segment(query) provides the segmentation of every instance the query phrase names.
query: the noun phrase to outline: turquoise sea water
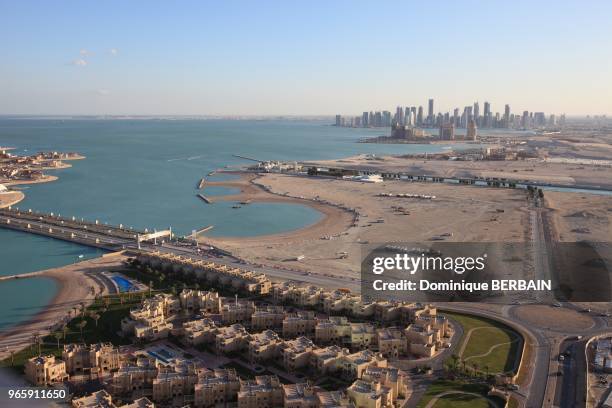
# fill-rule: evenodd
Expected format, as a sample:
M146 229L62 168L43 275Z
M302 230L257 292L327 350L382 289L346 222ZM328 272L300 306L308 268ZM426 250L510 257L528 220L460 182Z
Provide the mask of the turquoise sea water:
M37 313L41 311L53 298L57 291L57 284L53 279L42 277L37 277L33 278L4 281L0 283L0 297L1 301L0 318L0 332L11 326L28 320Z
M380 145L354 143L359 139L383 134L384 130L339 128L328 126L328 122L255 120L251 121L204 120L104 120L14 119L0 118L0 146L16 147L15 154L30 154L40 150L75 151L87 156L85 160L71 161L73 167L53 172L60 178L55 182L22 187L26 197L17 207L50 212L142 228L166 228L170 225L178 234L189 234L191 230L213 225L210 236L252 236L281 232L299 228L317 221L322 214L306 206L281 203L254 203L234 210L230 201L208 205L196 197L196 187L201 177L218 168L250 163L233 155L247 156L262 160L306 160L339 158L362 153L382 153L437 152L449 147L436 145ZM0 274L28 272L74 262L77 255L96 256L96 251L59 241L0 229ZM48 280L38 280L30 286L24 279L16 288L4 282L0 283L0 329L18 321L14 313L5 314L7 300L25 312L19 317L24 319L46 298L39 293L46 284L47 302L57 290ZM235 189L205 188L205 194L234 194ZM18 289L20 296L10 298L4 295ZM227 179L232 177L222 174L214 176L216 180Z

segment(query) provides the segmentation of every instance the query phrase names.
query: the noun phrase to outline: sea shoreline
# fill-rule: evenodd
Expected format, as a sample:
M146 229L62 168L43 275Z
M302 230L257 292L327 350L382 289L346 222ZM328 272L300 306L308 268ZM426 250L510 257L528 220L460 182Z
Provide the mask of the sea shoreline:
M49 304L26 321L7 328L0 333L0 361L10 356L10 352L17 352L28 346L31 342L34 334L45 335L59 329L73 317L72 311L74 307L78 307L82 302L86 307L93 302L96 296L113 293L114 289L98 273L104 270L120 266L125 256L122 252L108 253L100 257L55 268L23 274L19 279L42 277L53 279L57 285L57 292Z
M238 175L238 179L223 181L207 181L204 188L210 186L237 188L241 191L236 194L213 196L212 203L217 201L254 202L270 203L274 202L298 204L307 206L321 213L321 218L314 223L295 229L283 232L246 237L225 236L211 237L204 236L203 239L208 242L212 241L219 242L221 247L223 241L239 240L241 242L263 242L269 240L276 241L283 238L304 239L319 238L326 235L330 235L330 231L339 232L346 230L355 220L356 214L331 203L325 203L309 199L280 194L269 189L261 182L261 175L254 173L242 171L227 171L218 173Z

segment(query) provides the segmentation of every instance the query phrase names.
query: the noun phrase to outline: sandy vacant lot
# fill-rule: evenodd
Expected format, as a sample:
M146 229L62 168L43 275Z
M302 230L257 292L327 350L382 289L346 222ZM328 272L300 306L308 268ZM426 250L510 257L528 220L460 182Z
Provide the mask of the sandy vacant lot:
M308 228L292 233L252 238L221 238L205 240L226 249L251 262L311 272L312 271L340 275L358 275L362 249L365 243L385 243L394 241L415 242L437 239L458 242L523 242L527 232L527 201L525 191L396 181L374 184L332 179L314 178L275 174L265 174L253 179L253 175L243 176L242 180L224 184L241 188L243 195L229 196L224 199L258 199L262 195L284 199L289 196L298 198L293 201L306 203L318 209L326 209L324 220ZM435 199L377 197L379 193L401 193L435 195ZM260 189L255 189L253 185L260 185L274 194L267 193ZM329 204L353 209L354 213L342 210ZM305 259L298 261L294 259L303 254ZM356 214L357 220L352 224L352 220ZM347 254L347 258L343 260L343 253Z
M549 215L554 224L555 241L572 242L584 240L599 242L609 242L612 236L612 196L589 194L557 192L547 191L545 195L547 208L550 208Z
M323 166L353 168L365 168L392 171L401 171L418 175L430 175L452 177L493 177L520 180L537 181L573 185L577 184L584 185L612 186L612 167L577 165L571 165L559 163L547 163L537 159L521 161L465 161L431 160L390 156L368 159L363 156L356 156L343 159L317 162L315 163Z

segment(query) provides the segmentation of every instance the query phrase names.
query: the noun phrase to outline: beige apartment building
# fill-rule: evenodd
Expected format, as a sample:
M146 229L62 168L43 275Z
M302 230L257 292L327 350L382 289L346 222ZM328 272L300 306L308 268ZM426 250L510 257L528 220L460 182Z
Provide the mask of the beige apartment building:
M318 321L315 327L315 342L320 345L335 344L340 345L346 342L343 340L350 338L351 334L351 325L347 318L343 316L331 316L327 319Z
M247 349L250 338L250 335L242 325L238 324L232 324L234 325L219 328L215 338L215 346L218 353L238 353Z
M351 402L358 408L380 408L393 407L394 402L391 390L379 383L372 383L362 380L356 380L351 386L347 388L347 395Z
M186 361L171 367L159 369L157 377L152 381L152 398L154 402L159 403L163 402L167 403L176 399L181 400L183 396L194 395L194 387L198 380L198 374L196 366Z
M287 339L302 336L312 336L314 333L317 321L315 317L315 313L311 311L300 311L300 312L290 315L285 316L282 323L282 337Z
M97 343L88 346L84 344L71 344L65 345L62 354L62 358L66 365L66 370L68 374L73 375L96 373L107 373L118 369L120 364L120 357L118 349L114 347L111 343Z
M194 406L197 408L204 408L215 407L237 399L237 395L240 389L240 381L234 369L217 369L213 370L208 370L200 375L198 382L194 385Z
M370 366L387 367L387 360L382 356L369 350L363 350L353 354L345 355L341 358L340 364L341 374L345 379L352 379L361 378L363 372Z
M251 301L228 299L223 298L220 314L222 322L225 324L233 324L238 323L243 324L249 324L251 321L251 317L255 311L255 304Z
M397 358L401 356L405 356L409 352L408 339L403 330L399 328L386 328L378 330L377 335L378 352L386 358Z
M314 386L304 383L298 383L296 384L289 384L283 385L284 399L284 408L318 408L318 399L316 395Z
M286 370L290 372L294 371L297 369L305 368L309 366L312 354L316 347L312 341L305 337L300 337L296 339L284 342L281 354L283 361L283 365Z
M318 373L322 375L333 373L340 370L342 357L349 354L349 350L335 345L334 345L323 348L314 349L311 356L311 367Z
M217 292L202 291L186 289L179 294L179 299L183 312L188 313L195 313L216 314L220 313L221 305L221 298Z
M129 364L123 365L114 373L109 385L109 389L113 395L117 395L134 398L146 396L152 396L152 385L155 378L157 378L158 370L153 361L147 358L138 358L135 364Z
M238 408L274 408L283 407L284 401L284 392L283 387L277 376L257 376L254 380L246 381L240 380L240 390L238 393Z
M191 346L196 346L202 344L211 344L215 342L215 339L218 332L218 328L212 319L204 318L202 319L194 320L183 323L181 333L184 343Z
M269 361L274 360L280 357L281 351L284 343L280 338L277 333L271 330L267 330L260 333L252 334L248 343L248 358L251 363L261 363L265 361Z
M281 306L270 306L263 308L257 308L251 316L251 331L257 331L273 329L279 329L282 327L285 316L284 308Z
M27 381L37 386L46 386L57 383L60 383L68 379L68 375L66 372L66 366L64 361L57 359L52 355L48 355L46 356L39 356L28 359L25 364L25 376Z
M387 367L369 366L362 374L361 379L368 382L377 382L390 389L394 401L401 397L403 398L407 396L408 384L408 375L397 368L393 367Z

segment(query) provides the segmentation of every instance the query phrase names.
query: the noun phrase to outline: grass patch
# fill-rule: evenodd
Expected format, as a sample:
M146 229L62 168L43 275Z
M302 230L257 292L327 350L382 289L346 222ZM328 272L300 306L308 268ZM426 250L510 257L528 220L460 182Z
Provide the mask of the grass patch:
M485 398L489 390L489 386L485 384L445 380L435 380L428 388L423 397L418 403L417 408L424 408L433 398L442 393L450 391L458 391L478 394L480 396L461 394L453 394L442 397L434 404L435 408L488 408L493 405ZM499 407L504 406L504 402L500 398L490 397L488 398L496 402Z
M486 318L449 312L443 313L463 326L464 337L461 341L460 348L467 339L468 342L460 358L466 362L466 366L471 367L476 364L479 371L486 372L490 374L501 373L515 374L517 357L521 353L523 340L520 334L503 324ZM468 331L475 329L470 336L466 338Z

